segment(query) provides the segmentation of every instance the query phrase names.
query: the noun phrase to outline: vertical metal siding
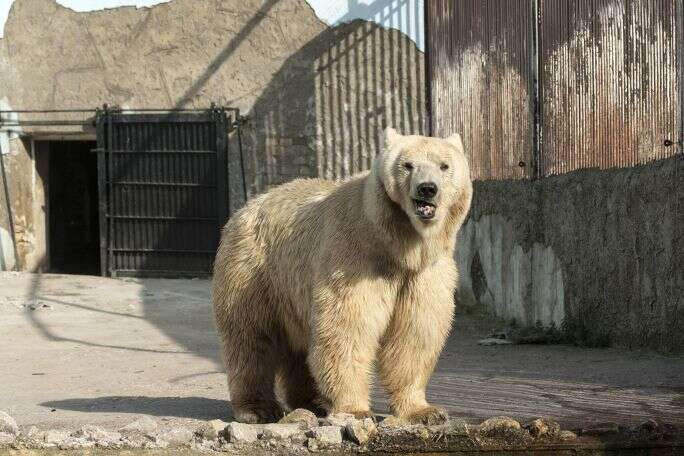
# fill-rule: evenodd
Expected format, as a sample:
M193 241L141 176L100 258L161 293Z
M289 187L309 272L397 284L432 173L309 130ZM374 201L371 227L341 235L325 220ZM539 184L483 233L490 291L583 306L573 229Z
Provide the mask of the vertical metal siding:
M472 178L479 179L525 178L532 176L532 163L534 135L534 20L531 12L533 4L528 0L461 0L457 2L450 0L426 1L428 28L427 50L429 54L430 100L432 135L444 136L460 132L470 160Z
M585 167L605 168L638 164L670 156L677 151L677 146L664 146L666 140L678 142L680 118L677 69L678 63L676 37L676 2L672 0L542 0L540 22L541 92L542 113L541 168L542 175L558 174Z
M681 151L684 132L684 81L683 0L597 0L461 1L435 0L427 3L428 40L432 133L438 135L461 132L470 155L474 179L485 179L546 176L586 167L604 168L633 165L671 156ZM525 162L525 168L515 169L518 160Z

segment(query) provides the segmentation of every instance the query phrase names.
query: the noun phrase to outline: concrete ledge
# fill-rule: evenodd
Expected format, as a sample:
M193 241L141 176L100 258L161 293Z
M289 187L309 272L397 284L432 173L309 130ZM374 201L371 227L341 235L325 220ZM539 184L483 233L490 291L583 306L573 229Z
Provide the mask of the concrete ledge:
M684 453L684 436L676 427L650 420L636 427L626 428L613 423L593 423L574 432L564 431L552 420L540 418L523 425L508 417L493 417L477 425L469 425L456 417L438 426L409 425L393 418L376 425L370 420L355 420L350 416L319 419L316 427L299 418L295 424L287 416L282 423L252 425L214 420L204 423L196 429L178 428L160 429L154 419L143 417L116 431L87 425L75 430L19 430L9 415L3 414L0 438L0 454L19 455L74 454L78 455L119 454L183 454L222 453L240 455L254 455L267 454L292 455L313 453L330 454L398 454L435 453L459 455L619 455L674 455ZM360 428L369 438L359 444ZM291 413L299 417L309 411L297 410ZM334 421L345 425L331 425Z

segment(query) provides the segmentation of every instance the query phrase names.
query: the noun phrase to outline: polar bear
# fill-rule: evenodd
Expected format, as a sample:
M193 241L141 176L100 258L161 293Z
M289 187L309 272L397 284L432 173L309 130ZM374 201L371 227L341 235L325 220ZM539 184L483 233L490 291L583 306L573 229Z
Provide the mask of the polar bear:
M456 235L470 207L472 188L468 165L459 134L445 139L420 136L404 136L389 127L385 132L383 151L376 157L370 170L341 183L312 178L295 180L260 195L234 214L223 230L215 262L213 279L214 317L221 342L235 420L250 423L271 422L283 416L282 402L291 408L307 408L329 413L349 413L359 418L370 417L369 386L373 369L390 396L390 412L413 423L437 424L448 418L445 411L426 402L426 387L451 326L457 273L454 258ZM282 401L277 400L276 384L282 392Z

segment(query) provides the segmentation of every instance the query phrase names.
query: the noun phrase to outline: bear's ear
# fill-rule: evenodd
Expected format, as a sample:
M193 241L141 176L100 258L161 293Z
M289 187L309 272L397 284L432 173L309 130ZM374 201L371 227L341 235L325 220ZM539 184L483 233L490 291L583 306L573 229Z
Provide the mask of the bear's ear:
M395 129L391 127L387 127L384 132L384 139L385 145L386 147L390 147L396 144L401 137L401 136Z
M464 148L460 134L456 133L444 139L446 140L446 141L455 147L460 151L463 153L464 152Z

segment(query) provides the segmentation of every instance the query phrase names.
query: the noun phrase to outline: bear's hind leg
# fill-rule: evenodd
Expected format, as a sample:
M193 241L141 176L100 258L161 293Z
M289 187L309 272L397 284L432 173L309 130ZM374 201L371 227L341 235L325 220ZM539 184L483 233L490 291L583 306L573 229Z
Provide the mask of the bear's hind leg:
M317 390L314 378L311 374L310 369L307 363L305 354L287 350L283 355L281 359L281 366L278 375L278 379L284 393L284 398L287 404L292 410L300 408L308 409L319 416L325 415L325 411Z
M255 331L251 334L244 334L238 345L224 349L231 403L236 421L253 424L258 423L265 423L278 421L283 415L283 411L275 396L275 367L277 363L276 351L273 340L266 334Z
M279 355L278 350L283 338L268 315L269 295L260 284L248 281L235 282L241 284L229 289L230 293L215 293L215 299L220 299L216 314L216 322L222 337L224 364L226 369L231 403L235 419L240 422L255 424L278 421L283 415L283 411L275 396L275 379Z

